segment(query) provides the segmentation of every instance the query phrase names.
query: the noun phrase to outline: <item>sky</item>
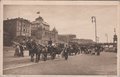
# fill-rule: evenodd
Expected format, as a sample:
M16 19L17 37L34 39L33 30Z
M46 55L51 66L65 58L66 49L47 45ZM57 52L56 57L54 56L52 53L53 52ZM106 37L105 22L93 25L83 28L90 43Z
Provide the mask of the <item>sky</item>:
M107 42L107 37L104 35L107 34L108 36L108 42L112 42L113 41L114 29L115 28L117 28L117 6L115 5L21 5L4 5L4 19L5 21L8 17L9 19L14 18L21 17L28 20L33 21L39 16L38 14L35 14L39 11L40 11L40 16L43 17L44 21L45 21L50 25L50 29L53 29L55 27L58 31L59 34L76 34L77 38L82 39L90 39L95 40L95 27L94 23L91 22L91 17L94 16L96 17L97 31L97 35L99 38L99 42Z

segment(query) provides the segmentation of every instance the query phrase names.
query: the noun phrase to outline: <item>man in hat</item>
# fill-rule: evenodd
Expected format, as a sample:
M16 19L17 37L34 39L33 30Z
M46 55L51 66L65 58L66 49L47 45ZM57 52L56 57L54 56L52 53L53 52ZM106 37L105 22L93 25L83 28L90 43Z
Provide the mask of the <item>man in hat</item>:
M23 57L24 57L24 48L21 42L20 47L20 56Z
M52 42L51 37L49 41L48 40L48 45L52 46Z
M63 55L65 58L66 61L68 58L68 45L66 44L63 50Z

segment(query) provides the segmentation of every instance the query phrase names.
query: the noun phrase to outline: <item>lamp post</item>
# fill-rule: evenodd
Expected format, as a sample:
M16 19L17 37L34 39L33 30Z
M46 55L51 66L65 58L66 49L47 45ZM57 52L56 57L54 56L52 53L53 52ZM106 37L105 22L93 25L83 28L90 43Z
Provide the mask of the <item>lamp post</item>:
M105 34L107 43L108 43L108 34L107 33Z
M96 24L95 25L95 41L97 44L97 29L96 22L96 18L97 17L93 16L90 18L92 19L92 23Z
M97 35L97 43L99 43L99 39L100 39Z

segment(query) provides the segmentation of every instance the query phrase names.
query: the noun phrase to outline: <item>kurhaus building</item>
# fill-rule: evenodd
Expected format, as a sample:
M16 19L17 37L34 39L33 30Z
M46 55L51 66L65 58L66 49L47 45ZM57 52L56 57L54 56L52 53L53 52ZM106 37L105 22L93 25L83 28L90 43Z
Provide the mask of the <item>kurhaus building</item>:
M40 15L39 17L35 19L36 20L32 22L31 30L31 34L33 37L37 37L35 38L37 39L39 43L47 44L48 42L48 40L52 39L53 42L58 42L58 32L55 27L51 30L50 29L50 25L46 22L44 20Z

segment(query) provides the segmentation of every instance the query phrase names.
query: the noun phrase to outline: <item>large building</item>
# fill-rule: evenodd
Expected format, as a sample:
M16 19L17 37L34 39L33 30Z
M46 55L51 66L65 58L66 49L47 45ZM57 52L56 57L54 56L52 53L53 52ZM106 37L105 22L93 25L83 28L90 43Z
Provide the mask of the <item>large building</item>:
M12 37L21 36L31 36L31 22L25 19L21 18L17 18L13 19L10 19L4 20L4 32L5 32L9 33Z
M55 27L51 30L50 29L50 25L46 22L44 20L40 15L39 17L35 19L36 20L32 22L32 25L31 28L32 26L31 31L31 35L33 38L34 36L36 40L37 39L39 43L42 43L47 44L48 40L52 39L53 42L58 42L58 32Z
M4 35L4 43L7 43L3 45L8 45L6 44L10 42L7 42L5 42L9 40L11 42L12 41L18 39L16 38L20 39L20 37L30 37L31 35L31 22L25 19L21 18L13 18L15 19L10 19L4 20L3 24L4 26L3 25Z
M40 15L39 17L34 20L36 21L31 22L25 19L21 18L10 19L4 20L4 43L8 43L8 39L9 41L13 41L14 40L15 41L19 39L19 41L22 40L26 39L28 37L32 38L36 40L40 43L42 43L47 44L48 40L52 39L53 42L58 42L58 32L55 27L51 30L50 31L50 26L47 22L46 23ZM3 45L8 45L6 44L5 44Z

